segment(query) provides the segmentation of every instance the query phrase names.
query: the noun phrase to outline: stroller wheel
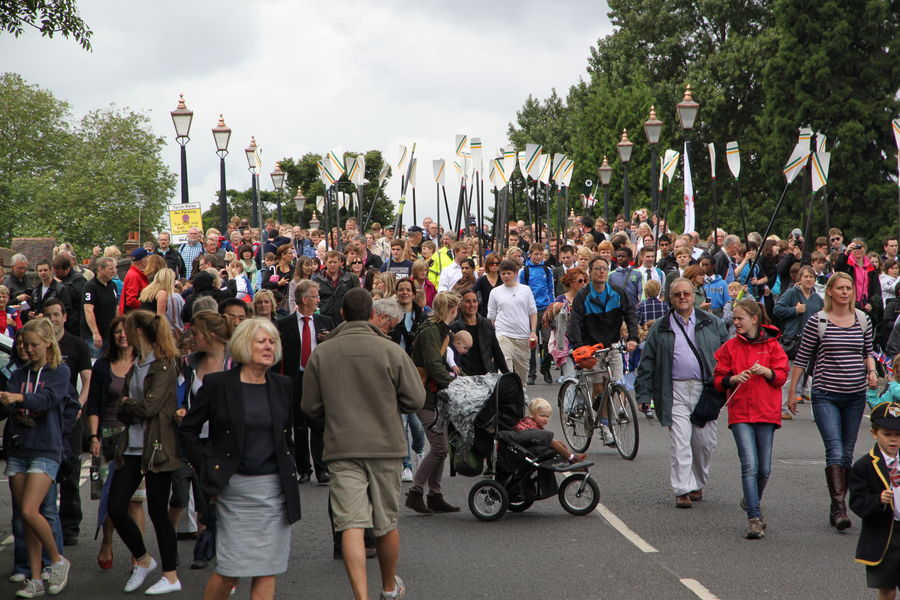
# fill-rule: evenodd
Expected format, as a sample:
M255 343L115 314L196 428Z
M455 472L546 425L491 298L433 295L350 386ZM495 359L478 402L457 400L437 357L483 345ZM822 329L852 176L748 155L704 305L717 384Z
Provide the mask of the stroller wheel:
M599 485L585 473L575 473L564 479L560 485L558 495L560 503L565 510L571 514L578 516L586 515L592 512L597 506L599 502Z
M532 500L524 500L515 502L510 501L508 506L508 510L512 512L523 512L529 509L533 505L534 501Z
M509 505L508 494L502 485L490 479L485 479L475 484L470 491L468 501L470 512L478 519L484 521L494 521L500 519L506 512Z

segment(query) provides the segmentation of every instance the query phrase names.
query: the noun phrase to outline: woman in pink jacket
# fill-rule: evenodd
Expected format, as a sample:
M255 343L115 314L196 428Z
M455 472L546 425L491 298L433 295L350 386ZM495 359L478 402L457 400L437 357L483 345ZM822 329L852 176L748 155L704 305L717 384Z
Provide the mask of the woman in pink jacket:
M743 495L742 506L749 518L746 539L758 539L763 537L766 523L760 509L759 503L770 474L774 430L781 426L781 388L786 380L788 372L788 359L778 340L779 329L767 324L768 318L760 304L750 299L737 302L732 310L736 336L725 343L715 353L717 364L714 374L716 388L725 392L728 399L728 424L734 436L741 462Z

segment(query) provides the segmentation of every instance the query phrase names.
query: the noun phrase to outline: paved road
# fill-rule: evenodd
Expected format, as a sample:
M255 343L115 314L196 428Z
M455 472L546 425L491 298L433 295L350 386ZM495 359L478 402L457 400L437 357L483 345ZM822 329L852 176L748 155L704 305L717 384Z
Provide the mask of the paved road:
M731 434L721 420L720 439L704 500L689 510L676 510L668 485L668 437L655 421L641 420L641 446L637 459L629 463L594 441L589 457L597 463L591 472L601 485L601 508L585 518L570 516L554 498L539 502L524 514L509 514L496 523L477 522L467 510L453 515L421 516L404 509L400 522L402 542L401 573L409 585L409 599L568 599L699 599L804 598L854 599L870 597L864 583L864 568L852 562L859 522L846 534L838 534L828 526L823 451L807 405L801 405L801 416L776 432L773 473L763 504L769 525L765 539L751 542L742 538L746 520L738 505L740 497L739 463ZM326 512L327 488L304 484L301 488L304 517L294 528L290 571L279 578L277 598L350 599L342 563L332 559ZM123 597L122 587L128 576L127 551L117 540L113 570L102 573L96 565L97 544L84 532L79 545L65 549L75 567L70 585L61 597L102 599ZM174 598L200 598L208 572L183 569L180 573L185 590ZM463 507L474 479L459 477L446 480L445 496ZM0 486L0 541L9 535L9 491ZM87 484L82 489L87 514L82 531L93 532L95 502L89 501ZM532 386L528 393L554 399L558 386ZM867 449L871 440L864 420L856 455ZM369 560L370 589L376 599L377 563ZM190 563L191 542L180 542L181 562ZM17 586L0 581L0 596L12 597ZM248 585L241 584L234 598L249 598ZM11 546L3 546L0 556L9 565ZM148 547L157 555L151 533Z

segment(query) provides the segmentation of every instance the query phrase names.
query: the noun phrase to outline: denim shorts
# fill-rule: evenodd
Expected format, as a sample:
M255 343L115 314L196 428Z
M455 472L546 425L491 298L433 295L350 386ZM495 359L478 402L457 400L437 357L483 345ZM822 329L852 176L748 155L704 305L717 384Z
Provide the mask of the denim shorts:
M56 480L57 474L59 469L60 463L44 457L28 457L24 458L12 457L7 457L6 477L11 477L17 474L24 473L30 474L39 473L46 473L52 480Z

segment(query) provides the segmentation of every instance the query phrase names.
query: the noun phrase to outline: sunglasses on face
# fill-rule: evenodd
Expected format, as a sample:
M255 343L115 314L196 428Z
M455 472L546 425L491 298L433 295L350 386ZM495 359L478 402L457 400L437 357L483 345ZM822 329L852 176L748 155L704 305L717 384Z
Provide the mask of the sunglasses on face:
M580 284L584 284L587 283L586 279L580 278L576 280L576 283Z
M360 260L355 260L350 263L354 265L358 264L362 264L362 261Z
M678 292L672 292L671 295L673 297L688 297L693 295L693 293L689 291L682 291Z
M837 241L841 241L842 238L840 237L834 237L829 240L833 242Z

